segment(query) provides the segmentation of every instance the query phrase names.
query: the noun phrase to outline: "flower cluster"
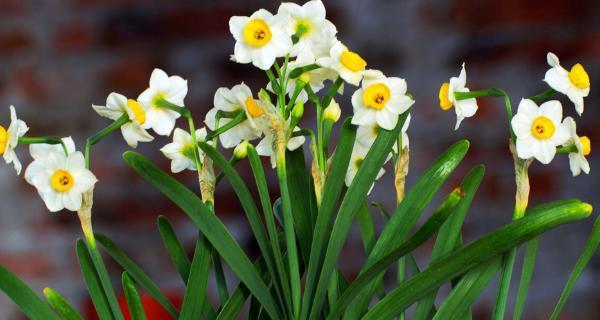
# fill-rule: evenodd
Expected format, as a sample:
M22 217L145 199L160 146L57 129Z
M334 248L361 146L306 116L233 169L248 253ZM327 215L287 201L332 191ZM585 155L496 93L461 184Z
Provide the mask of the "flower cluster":
M588 96L590 89L590 79L583 66L577 62L569 72L560 65L558 57L550 51L547 55L547 62L551 68L546 72L544 80L551 88L546 91L529 99L523 98L519 104L517 113L513 118L509 100L507 106L517 157L526 160L533 158L544 164L550 163L557 153L568 153L571 171L574 176L579 175L582 171L589 175L590 167L586 158L591 150L589 137L577 135L575 120L571 117L563 118L563 110L561 102L557 100L546 100L558 92L567 96L574 105L577 113L581 116L584 109L584 97ZM443 83L439 91L440 106L444 111L454 107L457 117L456 130L464 119L475 115L477 108L476 97L493 96L503 96L508 100L508 96L501 90L495 88L474 92L470 92L466 85L466 73L464 63L459 77L452 77L449 82Z

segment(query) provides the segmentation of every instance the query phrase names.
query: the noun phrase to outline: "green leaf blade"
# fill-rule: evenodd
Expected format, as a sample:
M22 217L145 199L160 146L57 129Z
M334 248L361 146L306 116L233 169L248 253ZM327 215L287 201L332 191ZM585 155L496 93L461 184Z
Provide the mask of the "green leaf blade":
M207 284L208 274L210 269L211 259L211 252L209 243L204 237L200 237L197 241L196 247L186 288L179 318L181 320L192 320L199 319L202 312L202 305L209 302L204 300Z
M122 273L122 286L124 294L130 313L132 320L146 320L146 315L143 307L141 298L139 294L135 285L134 280L129 275L126 271Z
M83 318L76 310L66 299L65 297L55 290L51 288L45 288L43 291L45 297L48 302L52 307L63 319L68 320L83 320Z

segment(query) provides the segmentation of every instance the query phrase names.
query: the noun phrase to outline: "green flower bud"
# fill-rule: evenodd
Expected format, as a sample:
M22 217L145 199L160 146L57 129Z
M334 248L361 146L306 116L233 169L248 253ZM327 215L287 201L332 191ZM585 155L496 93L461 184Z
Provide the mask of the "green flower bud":
M341 110L339 104L333 99L332 99L328 107L324 109L323 118L325 120L330 120L334 122L334 123L338 121L341 115Z
M243 140L241 143L236 146L234 150L234 154L235 158L239 159L243 159L247 157L248 153L248 151L247 150L250 144L249 143L247 140Z
M304 103L301 101L300 101L296 103L292 110L292 117L296 119L300 119L303 115L304 109Z

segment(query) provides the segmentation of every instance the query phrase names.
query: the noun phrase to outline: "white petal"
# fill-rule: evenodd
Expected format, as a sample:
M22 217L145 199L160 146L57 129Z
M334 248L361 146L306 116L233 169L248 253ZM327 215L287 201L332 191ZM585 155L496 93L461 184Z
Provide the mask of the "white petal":
M138 125L130 122L122 126L121 129L123 137L126 142L130 147L135 148L137 147L138 142L148 142L153 141L154 138L145 130Z
M535 142L536 141L532 138L517 138L516 144L517 154L519 158L524 159L528 159L534 156L533 149Z
M477 103L475 98L469 98L471 99L460 100L456 101L455 108L456 108L456 112L460 112L462 116L466 118L474 116L476 112L478 109Z
M550 87L557 91L562 93L566 93L568 89L573 85L568 77L568 72L560 66L555 66L557 67L552 68L547 71L545 75L544 80Z
M180 158L172 160L171 165L171 171L174 173L178 173L188 168L189 166L189 161L185 158L181 157L183 158Z
M457 79L457 84L459 88L464 88L466 85L466 76L465 63L463 63L462 66L461 71L458 78Z
M75 171L80 170L85 168L85 160L84 155L80 152L76 152L69 154L69 155L66 160L66 162L65 169L69 171Z
M544 103L540 106L539 110L539 114L544 116L550 119L556 125L560 124L562 120L562 107L561 103L557 100L552 100Z
M96 182L98 181L94 174L90 170L84 169L72 173L74 174L75 185L72 189L80 193L86 192L92 189Z
M234 48L234 55L236 62L243 64L249 63L252 62L253 58L253 50L244 43L240 41L237 41Z
M530 137L531 135L531 130L532 120L523 114L524 113L519 112L512 118L511 123L512 128L514 132L517 137Z
M517 114L521 114L526 117L532 120L533 120L538 117L539 114L538 107L532 100L528 99L522 99L519 104Z
M236 41L243 41L242 37L242 33L245 26L249 21L250 19L249 17L241 16L234 16L230 18L229 23L229 28L232 35Z
M568 141L571 137L569 130L565 125L566 124L558 123L556 127L555 131L551 139L552 143L556 146L564 144Z
M40 161L32 161L26 169L24 177L25 177L25 179L29 184L34 185L33 179L37 176L45 170L45 168L42 162Z
M536 145L539 145L539 152L538 152L534 155L537 160L544 164L547 164L551 162L554 157L556 153L556 146L552 143L549 141L542 141Z
M378 125L382 128L388 130L393 130L396 125L398 120L398 116L395 114L385 109L383 109L375 113L375 117Z
M81 208L82 204L82 194L77 192L66 192L61 195L63 204L66 209L74 212L79 210Z
M313 0L305 3L302 7L304 12L306 16L316 20L321 20L325 19L326 13L325 8L321 0Z
M559 58L553 53L552 52L548 52L547 55L547 63L552 67L559 66L560 64Z
M150 79L149 85L154 89L160 91L165 91L168 89L169 85L169 78L167 74L162 70L158 68L155 68L152 73Z
M170 112L170 110L153 110L156 114L156 118L152 124L152 128L156 134L164 136L169 136L175 127L176 119Z
M62 201L62 198L60 194L55 192L51 192L47 193L41 194L42 198L50 212L57 212L63 209L64 209L64 205Z
M268 70L272 66L275 61L277 54L274 49L270 46L266 46L259 50L253 50L252 55L252 59L253 65L263 70Z

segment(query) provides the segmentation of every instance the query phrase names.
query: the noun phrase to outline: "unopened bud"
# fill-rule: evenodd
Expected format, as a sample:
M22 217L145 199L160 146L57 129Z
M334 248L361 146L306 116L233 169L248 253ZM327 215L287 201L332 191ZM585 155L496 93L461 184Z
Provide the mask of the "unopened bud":
M248 151L247 150L250 144L249 143L247 140L243 140L241 143L236 146L234 150L234 154L235 158L239 159L243 159L247 157L248 153Z
M296 119L300 119L303 115L304 111L304 103L301 101L300 101L296 103L292 110L292 117Z
M334 122L338 121L341 115L341 110L339 104L333 99L332 99L328 107L326 107L324 111L323 118L325 120L330 120Z
M298 79L298 81L302 82L304 86L310 82L311 78L310 74L307 72L303 72Z

